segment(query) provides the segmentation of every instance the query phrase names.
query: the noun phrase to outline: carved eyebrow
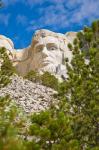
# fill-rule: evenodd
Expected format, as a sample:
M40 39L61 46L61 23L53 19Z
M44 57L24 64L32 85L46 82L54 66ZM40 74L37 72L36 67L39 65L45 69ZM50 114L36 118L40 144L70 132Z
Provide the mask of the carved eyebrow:
M38 45L34 47L34 51L37 52L39 52L43 50L44 45L42 44L43 45Z
M58 48L58 46L54 43L48 43L47 45L48 47L51 46Z
M41 46L41 48L44 47L44 44L36 44L34 47L34 49L40 48Z

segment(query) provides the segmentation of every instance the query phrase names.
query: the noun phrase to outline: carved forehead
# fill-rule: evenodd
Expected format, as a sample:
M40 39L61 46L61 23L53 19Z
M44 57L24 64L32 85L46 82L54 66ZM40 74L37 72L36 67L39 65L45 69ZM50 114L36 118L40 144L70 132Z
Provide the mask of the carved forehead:
M34 45L41 45L54 44L58 46L59 46L59 40L57 38L50 36L48 36L44 38L39 38L36 44Z
M39 44L43 44L46 43L44 44L50 43L54 43L63 50L64 50L66 38L65 35L58 33L53 32L48 30L43 29L41 30L36 31L36 32L33 38L32 43L33 47L39 43Z
M55 37L56 38L65 40L66 38L67 37L63 34L59 33L57 33L47 30L43 29L41 30L37 30L34 35L34 36L33 40L34 39L42 37L43 38L48 36Z
M47 36L54 36L55 33L51 31L43 29L42 30L38 30L35 32L35 36L38 37L42 37L43 38Z

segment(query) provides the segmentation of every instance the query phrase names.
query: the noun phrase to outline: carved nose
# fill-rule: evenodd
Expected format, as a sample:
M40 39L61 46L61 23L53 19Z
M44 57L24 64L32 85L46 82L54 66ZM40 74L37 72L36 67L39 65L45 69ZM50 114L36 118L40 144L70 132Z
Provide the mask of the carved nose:
M42 51L43 56L46 57L48 56L48 52L45 46Z

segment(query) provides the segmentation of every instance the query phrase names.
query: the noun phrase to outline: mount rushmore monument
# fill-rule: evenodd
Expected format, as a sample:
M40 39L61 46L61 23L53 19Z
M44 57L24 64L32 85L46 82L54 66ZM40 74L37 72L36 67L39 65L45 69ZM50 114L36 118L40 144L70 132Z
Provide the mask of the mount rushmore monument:
M9 56L17 70L22 76L26 75L28 72L32 70L37 71L42 74L46 71L47 71L54 75L58 78L60 78L63 76L65 79L66 77L66 67L64 63L65 58L68 58L69 62L71 61L72 57L72 53L68 48L68 43L72 43L74 39L76 36L76 32L69 32L65 34L57 33L47 30L43 29L41 30L37 30L34 35L32 39L31 43L27 48L15 50L13 42L8 38L2 35L0 35L0 47L5 47L7 50L7 54L8 52Z

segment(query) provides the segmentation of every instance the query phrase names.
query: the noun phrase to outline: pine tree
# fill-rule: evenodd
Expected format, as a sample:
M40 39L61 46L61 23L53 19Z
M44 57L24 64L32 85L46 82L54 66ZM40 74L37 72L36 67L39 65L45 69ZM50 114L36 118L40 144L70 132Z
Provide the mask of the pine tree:
M9 82L10 84L11 79L10 81L10 78L14 73L16 73L16 71L12 64L12 63L7 54L7 52L5 48L0 48L0 88L6 86Z
M63 98L63 94L65 96L68 101L71 113L73 117L73 123L72 130L73 128L74 137L79 141L81 149L89 149L87 150L94 149L99 149L99 99L99 44L97 40L99 36L99 25L97 20L95 23L92 24L92 28L84 28L83 32L78 33L79 41L73 47L73 58L71 63L72 67L71 66L67 64L68 72L68 80L64 83L62 85L60 90L60 94ZM88 57L86 57L86 51L88 51ZM78 48L76 47L79 46L79 42L82 46ZM94 42L96 42L96 46L94 48ZM78 50L82 48L82 51ZM87 46L84 45L89 45Z
M32 142L28 143L30 147L30 150L34 149L55 150L98 150L99 148L99 48L99 44L97 40L98 35L99 37L98 30L93 31L92 27L88 28L86 26L82 32L78 33L78 36L76 40L75 39L73 45L69 44L69 48L72 49L73 53L73 58L70 66L67 62L68 78L65 82L61 83L57 97L60 101L58 106L57 107L53 107L48 111L42 112L38 114L34 114L32 117L32 124L30 127L30 135L36 137ZM94 46L94 42L96 42L96 46ZM88 55L86 55L86 51L88 51Z
M28 73L27 74L25 77L27 79L33 82L38 82L43 85L47 87L49 87L53 89L58 90L58 86L59 82L58 84L58 79L53 75L48 72L44 72L42 75L37 72L36 72L32 70Z
M22 121L19 116L19 112L16 105L11 103L13 102L12 101L8 95L4 97L0 97L0 150L26 150L26 146L23 139L20 136L20 132L21 134L20 130L23 130L22 125Z
M24 143L23 139L19 137L20 131L22 127L23 123L23 122L19 116L19 110L18 110L16 105L13 102L9 96L9 95L4 96L6 97L1 97L0 95L0 150L26 150L26 146L22 144ZM6 52L6 49L4 48L0 48L0 88L4 87L5 86L11 81L10 77L15 73L15 69L12 64L12 63L9 58Z
M62 109L57 110L54 106L52 110L52 108L49 110L44 112L40 112L40 114L33 114L31 119L32 121L32 125L30 127L29 134L37 138L34 138L34 140L28 143L29 149L32 150L38 150L42 149L47 150L71 150L73 147L73 150L79 150L79 143L73 136L72 128L71 127L72 123L72 119L70 115L62 110Z

